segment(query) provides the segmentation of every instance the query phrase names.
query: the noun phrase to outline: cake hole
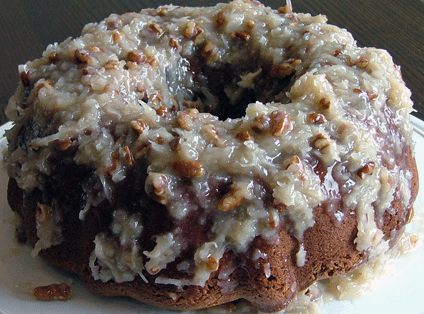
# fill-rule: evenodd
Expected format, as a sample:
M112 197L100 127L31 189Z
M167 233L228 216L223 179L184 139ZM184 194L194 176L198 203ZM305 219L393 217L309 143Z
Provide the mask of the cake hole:
M190 65L188 66L193 77L194 86L186 96L191 96L185 103L201 112L207 112L216 116L221 120L242 118L246 114L245 112L248 105L257 101L265 103L274 101L286 104L289 100L286 95L292 83L294 74L289 75L283 78L277 78L270 74L271 70L271 65L267 64L262 64L256 55L252 57L246 60L246 64L224 64L217 66L211 66L201 61L201 58L193 58L188 61ZM247 87L245 82L243 85L242 77L252 75Z

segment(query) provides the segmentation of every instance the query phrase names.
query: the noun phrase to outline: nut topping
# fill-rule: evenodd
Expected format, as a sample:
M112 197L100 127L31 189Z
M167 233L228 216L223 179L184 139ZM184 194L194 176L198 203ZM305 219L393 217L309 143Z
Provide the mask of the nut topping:
M109 60L104 64L104 68L107 70L118 69L119 67L119 63L120 65L119 61L115 60Z
M244 31L235 31L230 34L230 38L233 39L239 38L244 41L247 42L250 38L251 37L250 34Z
M270 131L272 135L277 136L282 136L286 134L289 130L291 126L290 116L285 112L280 110L276 110L271 113L270 120L271 118L270 127Z
M312 143L312 145L315 149L322 150L330 146L330 138L327 136L320 133L315 138Z
M357 171L357 175L362 179L363 179L367 176L365 175L372 175L375 168L375 162L371 161L370 161L362 167Z
M139 120L134 120L130 122L130 124L131 128L139 134L139 135L143 133L143 131L147 129L148 127L147 123L142 120L143 119L137 119Z
M224 12L221 11L217 14L216 23L218 26L219 27L223 26L226 22L225 16Z
M217 271L219 268L219 262L216 258L212 257L208 257L206 261L206 266L209 270L213 271Z
M283 161L283 169L287 170L289 169L298 176L300 180L305 181L306 179L305 175L305 170L304 165L300 158L296 155L295 155Z
M269 127L270 119L268 116L264 115L261 115L257 117L256 116L253 122L251 127L254 132L259 133L263 132Z
M146 185L147 189L153 188L152 189L151 194L153 194L153 198L159 203L165 205L167 204L168 200L168 185L166 176L162 174L158 173L150 173L147 180L146 181Z
M331 101L329 99L325 98L321 98L318 104L320 108L324 109L325 110L329 109L331 104Z
M136 160L142 157L149 152L152 146L152 145L149 141L148 143L144 143L140 145L136 148L134 153L133 154L134 159L136 159Z
M66 150L71 146L72 142L73 141L69 138L62 140L58 140L55 142L55 146L57 150L62 151Z
M128 61L135 62L133 63L140 64L146 61L146 56L141 52L137 50L136 51L132 51L128 53L127 57Z
M178 113L177 118L178 124L179 122L180 127L186 130L190 130L194 127L193 122L197 119L199 112L197 109L191 108Z
M74 55L75 53L75 57L79 62L84 63L88 63L91 59L91 58L86 50L82 49L76 49Z
M61 300L68 300L70 299L72 295L72 291L70 286L69 285L65 283L60 283L62 284L53 284L45 286L41 286L34 288L33 293L34 297L38 300L44 301Z
M241 142L247 141L251 139L249 132L246 130L242 130L240 131L236 134L235 138Z
M160 25L156 23L151 23L153 24L149 24L149 26L148 26L150 30L154 33L159 36L163 33L163 29Z
M172 165L172 170L180 176L186 178L196 178L201 177L204 173L204 171L202 165L197 161L186 161L178 160L180 161L175 161Z
M241 205L244 201L246 197L245 198L245 194L242 189L239 188L233 185L231 190L224 195L219 201L217 206L219 211L226 212L232 210L237 207Z
M299 59L290 59L283 63L276 65L271 68L270 73L271 77L282 79L290 75L295 72L295 67L300 64L301 64L301 60Z
M311 123L317 125L323 124L327 122L327 121L326 117L322 114L318 113L311 113L313 114L309 114L307 118L309 123Z

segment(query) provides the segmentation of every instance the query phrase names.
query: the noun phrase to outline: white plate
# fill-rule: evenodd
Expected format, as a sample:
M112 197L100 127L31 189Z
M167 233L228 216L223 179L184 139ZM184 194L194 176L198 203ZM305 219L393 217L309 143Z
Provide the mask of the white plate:
M122 314L175 313L170 311L159 310L125 298L105 298L92 294L84 288L77 278L61 272L46 264L39 258L31 258L29 247L17 244L14 238L14 228L12 222L12 214L6 200L6 189L8 178L2 166L0 172L0 313L5 314L47 313L62 314L107 314L118 313ZM414 314L424 314L424 305L422 293L424 286L424 247L419 247L417 251L412 254L401 257L397 262L397 271L383 280L383 285L367 295L353 302L347 301L337 301L326 303L324 307L324 314L361 314L374 313L397 314L401 313ZM32 289L37 286L62 282L72 283L73 297L70 301L43 302L34 300L32 296ZM414 139L416 143L416 155L420 175L420 186L424 187L424 128L424 122L413 117L412 121L414 125ZM424 213L424 193L419 193L415 206L416 213L422 217ZM11 127L10 123L0 127L0 150L5 149L6 141L3 135L5 130Z

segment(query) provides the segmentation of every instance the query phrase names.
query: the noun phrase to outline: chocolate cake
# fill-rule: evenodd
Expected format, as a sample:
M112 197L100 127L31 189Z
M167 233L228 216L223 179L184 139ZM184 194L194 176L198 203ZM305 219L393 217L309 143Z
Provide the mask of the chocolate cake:
M21 216L25 234L37 254L54 266L78 275L90 290L105 296L127 296L155 306L170 309L197 309L245 299L262 311L271 312L285 308L296 294L318 280L349 272L386 251L393 245L412 215L418 184L409 117L412 107L409 91L402 80L400 69L385 50L358 47L348 31L326 23L326 17L292 12L289 5L275 11L254 0L236 0L230 3L200 8L165 6L122 15L113 15L99 23L87 24L80 37L49 45L41 58L19 67L21 81L7 108L7 115L15 124L7 133L8 147L5 163L9 176L8 198L11 208Z

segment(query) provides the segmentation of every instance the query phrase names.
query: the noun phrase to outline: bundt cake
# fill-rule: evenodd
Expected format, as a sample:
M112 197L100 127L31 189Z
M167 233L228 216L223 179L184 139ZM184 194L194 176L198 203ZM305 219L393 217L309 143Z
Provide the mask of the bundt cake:
M21 216L23 232L37 254L54 266L78 275L90 290L105 296L128 296L148 304L169 309L200 309L244 298L263 312L271 312L285 308L296 294L320 279L347 273L390 248L399 236L412 215L418 184L409 117L412 107L409 90L405 86L399 69L385 50L358 47L348 31L326 23L326 17L293 13L289 5L275 11L254 0L236 0L229 3L199 8L167 6L121 15L112 15L99 23L87 24L80 37L48 46L41 58L19 67L21 81L6 110L14 125L7 133L8 147L5 162L9 177L8 200L12 209Z

